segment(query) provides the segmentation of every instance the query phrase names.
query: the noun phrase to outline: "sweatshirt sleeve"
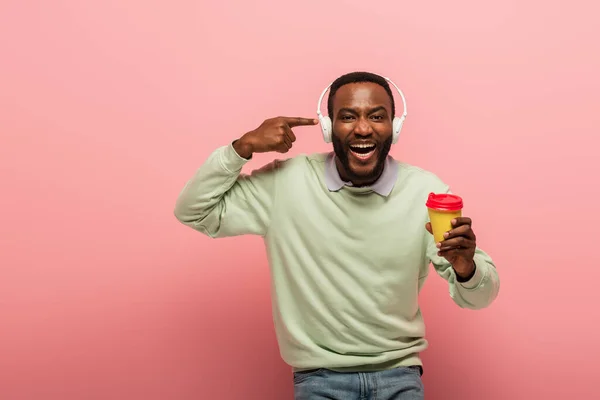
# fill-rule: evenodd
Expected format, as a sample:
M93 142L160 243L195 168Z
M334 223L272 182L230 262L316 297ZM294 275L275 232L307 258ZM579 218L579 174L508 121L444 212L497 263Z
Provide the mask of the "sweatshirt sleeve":
M280 164L276 161L248 175L240 173L243 167L249 160L240 157L231 144L219 148L214 151L186 184L177 198L174 213L176 218L182 223L212 238L228 237L249 234L264 236L268 230L275 193L275 180L276 168Z
M439 275L448 282L450 296L457 305L463 308L474 309L481 309L489 306L496 298L498 294L500 285L499 278L494 262L488 254L478 247L476 247L474 259L476 267L474 276L466 282L461 282L457 281L457 275L449 262L444 258L437 255L438 250L432 238L428 247L429 258L434 268Z
M428 256L434 268L439 275L448 282L449 288L449 293L454 302L461 307L475 310L487 307L495 300L498 294L500 285L499 278L496 267L492 259L485 251L478 247L475 250L474 261L476 266L475 273L472 278L465 282L458 282L456 274L450 263L444 258L437 255L438 250L432 235L429 234L427 250ZM449 187L445 185L445 193L452 193Z

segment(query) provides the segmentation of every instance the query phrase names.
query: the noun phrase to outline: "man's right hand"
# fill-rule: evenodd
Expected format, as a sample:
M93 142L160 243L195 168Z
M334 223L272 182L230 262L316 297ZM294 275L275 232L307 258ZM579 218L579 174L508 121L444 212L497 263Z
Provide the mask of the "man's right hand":
M261 153L274 151L282 153L288 152L296 138L291 128L299 126L306 126L318 124L318 119L291 117L278 117L265 120L258 128L247 133L238 140L233 143L234 150L242 157L248 159L255 153Z

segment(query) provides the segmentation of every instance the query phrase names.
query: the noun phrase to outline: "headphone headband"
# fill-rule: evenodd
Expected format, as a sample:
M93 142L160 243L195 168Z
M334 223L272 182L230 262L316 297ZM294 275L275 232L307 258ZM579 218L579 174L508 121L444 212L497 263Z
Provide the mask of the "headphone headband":
M403 103L403 107L404 111L402 115L402 119L405 119L407 115L407 109L405 97L403 93L397 85L390 79L386 77L379 75L380 77L384 79L394 87L400 95ZM320 118L322 116L321 109L321 105L324 97L327 92L330 88L334 82L331 82L323 91L320 96L317 107L317 114Z

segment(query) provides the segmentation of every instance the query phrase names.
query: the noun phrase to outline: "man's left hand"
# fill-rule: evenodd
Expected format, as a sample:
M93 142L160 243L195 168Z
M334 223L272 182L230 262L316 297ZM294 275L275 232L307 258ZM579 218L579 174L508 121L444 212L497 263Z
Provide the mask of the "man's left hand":
M452 220L453 228L444 235L445 239L440 243L436 243L438 249L438 255L444 257L452 266L459 278L464 279L468 278L473 274L475 267L474 258L476 246L476 237L472 229L472 220L467 217L460 217ZM426 229L432 234L431 223L426 223Z

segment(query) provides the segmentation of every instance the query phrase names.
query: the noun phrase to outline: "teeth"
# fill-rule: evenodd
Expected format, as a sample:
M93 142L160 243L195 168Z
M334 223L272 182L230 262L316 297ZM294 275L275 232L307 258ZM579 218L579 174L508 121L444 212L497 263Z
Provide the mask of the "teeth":
M375 147L374 145L370 144L355 144L357 145L353 145L350 147L359 148L370 148Z
M352 154L357 157L363 159L368 159L373 153L374 155L374 150L372 150L367 153L359 153L352 151Z

